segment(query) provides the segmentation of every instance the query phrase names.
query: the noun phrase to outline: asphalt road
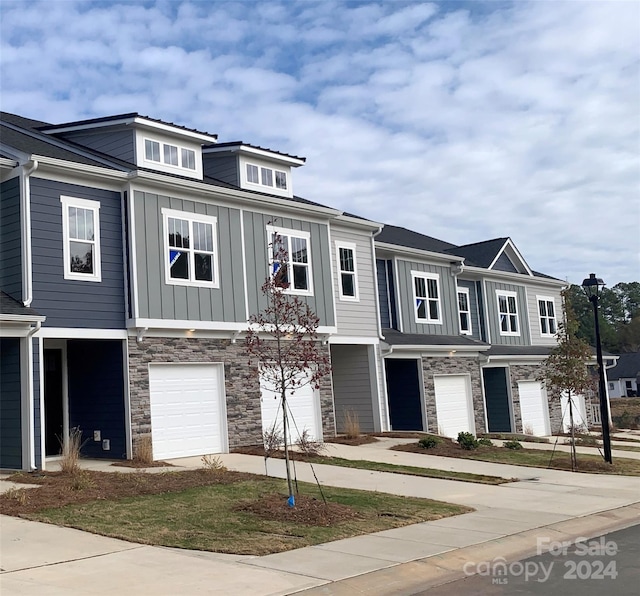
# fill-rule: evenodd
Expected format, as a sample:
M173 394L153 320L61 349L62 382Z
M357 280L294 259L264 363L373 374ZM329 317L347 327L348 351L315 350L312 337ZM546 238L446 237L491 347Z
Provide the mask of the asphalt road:
M500 560L469 562L465 570L469 577L421 592L416 592L414 596L506 595L619 596L637 596L640 592L640 524L625 529L569 546L540 537L539 546L544 554L506 564Z

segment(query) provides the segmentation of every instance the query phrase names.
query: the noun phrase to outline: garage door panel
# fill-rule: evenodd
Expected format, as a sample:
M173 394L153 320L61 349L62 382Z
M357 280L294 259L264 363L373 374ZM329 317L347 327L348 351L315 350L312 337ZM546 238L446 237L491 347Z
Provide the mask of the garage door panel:
M223 384L222 383L223 369L219 364L150 364L149 371L153 450L155 459L166 459L174 457L184 457L225 451L226 445L226 432Z
M531 430L535 436L544 436L550 434L549 427L548 406L545 392L540 381L518 381L518 387L522 422L524 430Z
M444 375L442 376L434 376L434 388L439 432L446 436L456 438L459 432L470 432L476 434L471 413L471 398L469 388L469 381L467 375Z

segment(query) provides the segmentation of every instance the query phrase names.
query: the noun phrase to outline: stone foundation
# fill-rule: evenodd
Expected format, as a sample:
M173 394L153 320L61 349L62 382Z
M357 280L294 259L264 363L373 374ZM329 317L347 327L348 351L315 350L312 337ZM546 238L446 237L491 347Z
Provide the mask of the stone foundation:
M222 363L224 367L224 378L229 446L231 448L262 443L262 429L258 364L250 361L242 342L234 343L225 339L146 337L139 343L131 337L128 342L130 388L131 430L134 445L140 436L151 436L151 421L148 364L153 363ZM325 437L335 436L335 424L331 379L328 375L323 380L319 389L323 431Z

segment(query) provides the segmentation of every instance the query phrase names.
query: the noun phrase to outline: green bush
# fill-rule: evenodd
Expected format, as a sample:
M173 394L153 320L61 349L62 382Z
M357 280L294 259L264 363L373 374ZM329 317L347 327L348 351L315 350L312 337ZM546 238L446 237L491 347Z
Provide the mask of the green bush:
M478 441L472 433L466 432L459 432L457 439L457 441L461 447L466 450L472 450L477 449L479 445Z
M523 448L521 444L518 440L509 440L511 441L506 441L503 445L505 448L515 450L519 450Z
M489 446L489 447L493 446L493 444L491 440L485 437L483 437L478 439L478 444L481 446Z
M435 448L441 441L435 437L429 436L421 438L418 442L421 447L425 449Z

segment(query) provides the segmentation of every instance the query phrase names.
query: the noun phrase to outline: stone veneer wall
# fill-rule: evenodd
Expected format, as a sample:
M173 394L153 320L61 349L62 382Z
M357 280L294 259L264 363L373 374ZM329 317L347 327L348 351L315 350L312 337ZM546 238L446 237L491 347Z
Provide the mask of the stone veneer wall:
M438 433L438 424L433 375L461 375L466 374L470 376L475 426L476 433L484 433L486 428L485 411L481 382L480 367L478 359L474 357L465 358L461 357L422 357L422 370L423 374L425 407L426 411L428 428L430 432Z
M201 338L172 338L146 337L139 343L130 337L128 342L130 389L131 429L133 441L144 435L151 436L151 423L148 367L150 363L188 362L208 363L223 363L228 431L230 448L262 443L262 430L258 365L250 362L241 340L234 344L230 340ZM323 433L325 437L335 436L335 423L331 377L324 377L319 390L322 416Z

